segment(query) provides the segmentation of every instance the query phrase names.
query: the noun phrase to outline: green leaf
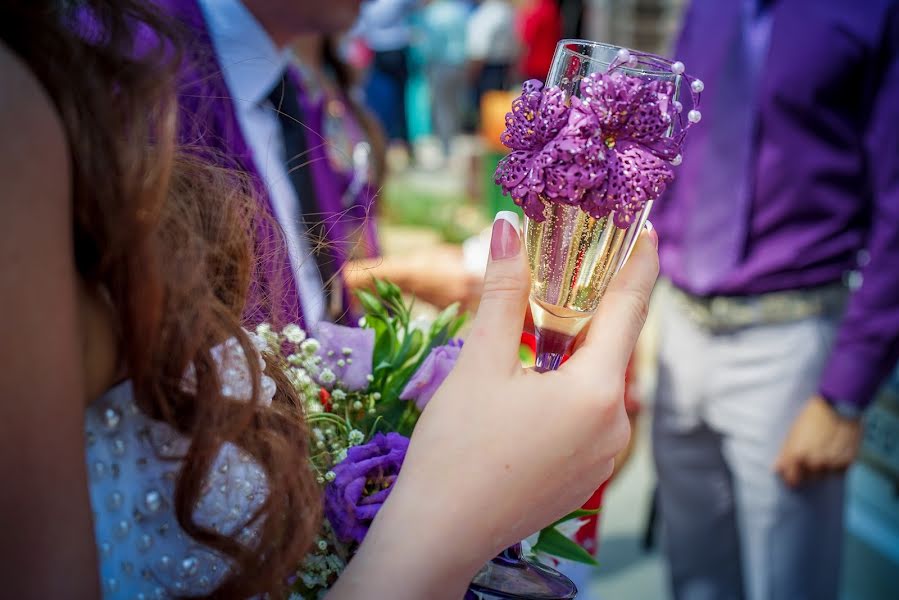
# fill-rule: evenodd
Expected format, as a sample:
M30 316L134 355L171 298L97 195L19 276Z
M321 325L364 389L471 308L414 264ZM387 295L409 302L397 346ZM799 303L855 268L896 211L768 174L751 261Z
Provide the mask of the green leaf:
M387 317L386 311L381 301L377 297L365 290L356 290L357 297L362 305L363 309L367 315L381 316L383 318Z
M598 566L597 561L585 550L578 544L561 533L553 526L545 528L541 531L537 542L532 549L536 552L540 552L560 558L594 566Z
M406 364L409 359L415 357L421 345L423 334L418 330L413 330L405 335L401 346L395 357L394 365L401 366Z
M572 512L553 523L550 527L555 527L560 524L576 519L598 515L600 512L600 508L595 509L579 509Z

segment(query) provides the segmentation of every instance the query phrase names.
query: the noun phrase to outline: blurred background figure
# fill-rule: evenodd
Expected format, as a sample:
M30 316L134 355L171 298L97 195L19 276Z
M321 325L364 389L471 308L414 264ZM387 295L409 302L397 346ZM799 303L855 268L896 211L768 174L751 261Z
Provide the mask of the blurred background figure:
M534 79L544 81L551 65L556 45L562 36L563 25L558 0L528 0L521 9L517 21L517 30L521 40L522 52L520 63L520 74L525 80Z
M434 132L441 142L445 161L450 154L452 140L461 133L463 119L467 111L469 98L466 75L466 32L471 5L463 0L433 0L425 6L420 17L420 36L418 46L424 56L431 103L431 116Z
M674 55L706 83L702 103L703 123L687 141L676 183L651 217L660 233L662 270L672 283L672 296L662 313L654 440L665 545L675 599L684 600L743 598L750 600L835 600L838 596L843 543L844 473L857 454L861 433L860 416L899 358L899 106L899 2L872 0L861 6L839 0L800 2L693 0Z
M586 6L589 2L586 0L557 0L560 11L562 23L561 39L576 39L583 38L585 34L584 31Z
M514 30L515 12L510 2L506 0L480 0L470 17L467 30L467 48L469 76L474 92L474 105L478 110L484 93L491 90L506 90L510 84L512 68L517 57L518 51Z
M468 307L475 306L480 292L481 276L466 270L460 248L446 245L429 246L411 254L383 256L380 252L376 199L384 183L387 169L384 136L376 120L362 103L352 70L341 57L341 48L334 37L305 33L292 43L307 100L306 125L322 134L318 140L328 161L317 166L328 171L329 176L314 179L318 198L328 198L330 205L337 203L346 211L342 220L353 223L354 238L348 241L349 254L343 275L349 289L369 287L373 278L390 279L405 291L441 309L457 301Z
M336 37L311 32L296 38L292 45L308 102L307 125L322 134L330 177L316 179L318 196L330 194L340 199L334 203L350 213L344 219L354 222L355 239L349 241L350 255L353 259L370 258L379 254L376 227L376 215L374 200L386 177L386 144L383 132L375 118L364 105L352 70L340 57L341 51Z
M389 141L410 149L406 107L406 89L409 78L409 50L411 39L411 17L420 0L371 0L362 4L360 19L353 33L362 39L372 53L371 62L365 84L365 96L369 107L374 111L386 132Z

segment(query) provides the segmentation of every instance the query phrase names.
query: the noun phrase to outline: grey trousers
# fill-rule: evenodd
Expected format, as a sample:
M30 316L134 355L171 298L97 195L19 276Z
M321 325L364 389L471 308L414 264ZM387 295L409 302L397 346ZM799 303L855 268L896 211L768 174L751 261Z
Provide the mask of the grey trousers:
M428 75L431 97L432 121L435 135L440 139L445 155L449 154L453 138L461 133L463 119L466 109L466 93L467 89L464 65L451 65L435 64L430 67Z
M676 600L837 600L842 546L844 477L834 475L791 491L773 471L773 465L793 421L807 399L813 395L836 331L836 319L821 317L784 324L751 327L727 333L713 333L697 326L677 303L666 297L662 309L658 386L653 427L653 451L659 478L659 504L663 529L663 544L670 564L673 593Z

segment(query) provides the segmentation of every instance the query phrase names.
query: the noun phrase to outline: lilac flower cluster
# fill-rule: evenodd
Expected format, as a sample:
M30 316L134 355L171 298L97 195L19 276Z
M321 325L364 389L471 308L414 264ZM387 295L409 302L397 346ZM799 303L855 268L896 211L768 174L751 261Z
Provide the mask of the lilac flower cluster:
M614 70L590 75L580 81L580 96L566 100L563 90L556 87L546 88L537 80L525 82L521 96L514 101L500 141L513 151L499 163L494 180L533 220L542 221L547 201L578 206L595 219L612 215L616 226L626 229L649 200L657 199L673 178L672 163L677 163L684 132L669 136L677 105L672 81L646 80Z

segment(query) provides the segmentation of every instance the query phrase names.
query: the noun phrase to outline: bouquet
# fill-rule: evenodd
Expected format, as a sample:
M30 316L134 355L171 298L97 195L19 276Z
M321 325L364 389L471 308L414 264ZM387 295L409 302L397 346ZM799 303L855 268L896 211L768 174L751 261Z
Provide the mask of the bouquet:
M311 465L323 490L324 518L318 539L290 582L293 599L321 599L349 562L388 496L401 469L412 432L421 413L454 366L463 344L456 337L467 319L455 305L443 311L429 325L412 318L412 304L405 301L397 285L376 280L374 292L356 292L364 313L357 328L319 322L308 333L295 324L276 331L263 323L255 333L265 341L270 354L282 357L287 375L301 397L312 438ZM579 519L596 513L578 510L532 537L529 551L593 564L593 557L569 538Z

